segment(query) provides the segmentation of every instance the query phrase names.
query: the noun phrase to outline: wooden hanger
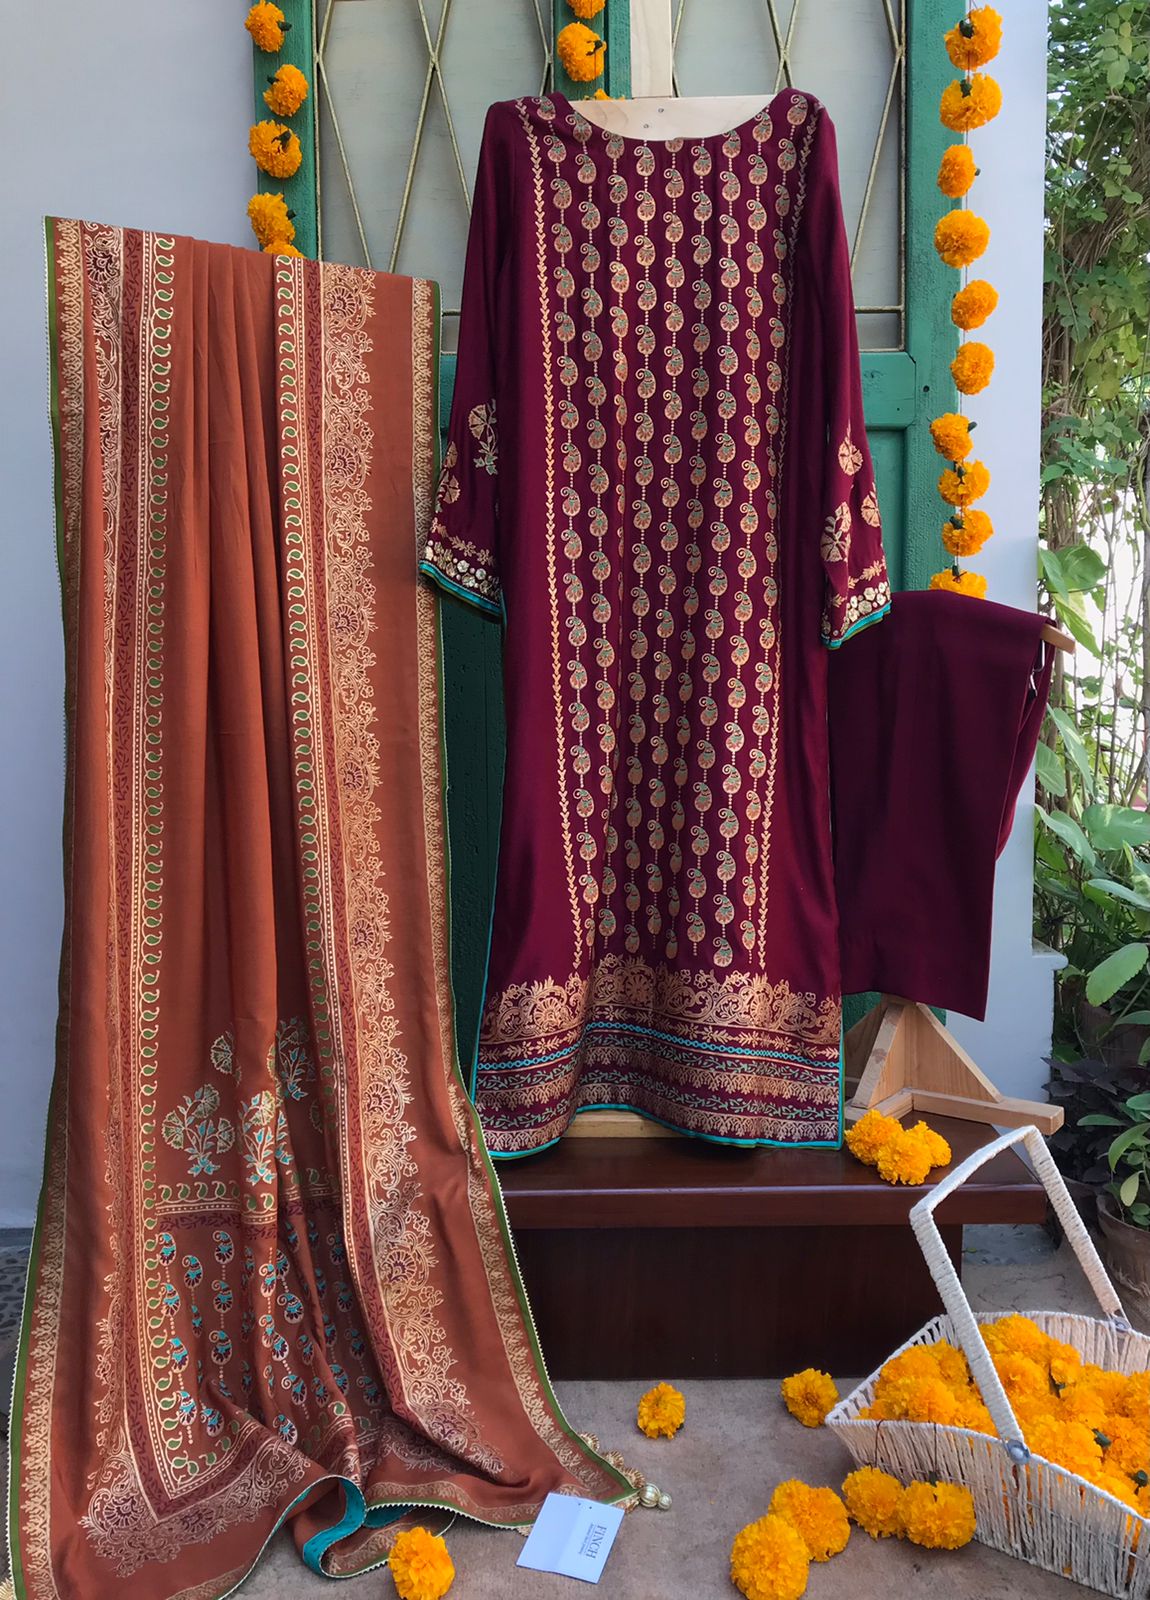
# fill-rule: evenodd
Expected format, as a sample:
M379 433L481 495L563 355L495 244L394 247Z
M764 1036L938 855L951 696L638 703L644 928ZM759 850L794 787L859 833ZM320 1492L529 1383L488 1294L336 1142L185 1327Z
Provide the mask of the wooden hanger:
M1043 641L1068 654L1075 654L1076 644L1072 636L1048 622L1043 628L1041 634Z

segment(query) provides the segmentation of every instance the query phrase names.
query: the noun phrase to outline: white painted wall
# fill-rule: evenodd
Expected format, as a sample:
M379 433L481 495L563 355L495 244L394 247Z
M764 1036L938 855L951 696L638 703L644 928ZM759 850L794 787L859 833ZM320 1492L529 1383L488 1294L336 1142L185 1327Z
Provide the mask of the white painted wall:
M50 12L33 3L5 7L4 87L0 99L0 213L3 217L3 290L0 300L0 499L4 552L0 599L0 721L4 742L4 780L0 787L0 1050L0 1227L30 1224L40 1181L45 1113L52 1067L61 907L61 808L64 741L60 604L55 566L50 437L47 421L47 370L42 216L48 212L238 243L251 241L243 208L255 184L246 145L252 98L251 55L241 0L101 0L57 0Z
M5 253L0 315L0 480L5 552L0 599L0 724L6 738L0 864L0 1014L4 1018L0 1131L0 1226L28 1225L38 1189L45 1113L51 1073L61 912L62 666L51 494L41 217L50 212L247 244L244 204L254 184L245 146L251 101L251 66L240 0L191 0L183 6L146 0L105 0L101 6L57 0L48 26L36 5L7 8L5 86L0 101L0 177ZM976 137L984 169L976 199L996 229L985 271L1002 290L1002 308L987 331L999 355L996 382L971 408L983 426L978 437L995 475L990 508L1000 532L981 560L995 598L1022 605L1033 604L1037 498L1038 386L1045 59L1043 4L1009 7L1007 47L997 70L1007 95L1001 119ZM1040 1060L1049 1040L1050 974L1030 948L1030 808L1026 802L1000 868L990 1019L986 1025L955 1024L970 1049L1006 1091L1031 1093L1041 1080Z
M970 137L981 173L970 196L970 205L991 223L991 245L970 274L988 278L1000 291L999 309L979 334L997 354L994 379L985 392L966 401L966 413L977 421L976 452L991 469L993 481L984 505L995 523L995 538L968 564L987 574L991 599L1029 609L1035 607L1039 467L1045 98L1046 92L1046 4L1036 0L1004 7L1006 28L1003 52L990 69L1004 89L1004 107L997 120ZM1055 956L1034 951L1031 935L1032 887L1033 779L1023 787L1013 831L998 867L990 995L986 1020L980 1024L952 1015L950 1027L999 1088L1007 1094L1041 1098L1050 1043Z

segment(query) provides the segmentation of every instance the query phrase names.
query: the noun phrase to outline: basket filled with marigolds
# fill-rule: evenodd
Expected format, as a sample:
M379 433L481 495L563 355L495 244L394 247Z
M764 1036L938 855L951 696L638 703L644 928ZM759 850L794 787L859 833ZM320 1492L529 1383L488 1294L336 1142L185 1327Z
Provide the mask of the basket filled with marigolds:
M1119 1600L1150 1600L1150 1337L1132 1329L1092 1241L1038 1130L1029 1126L1003 1135L964 1161L911 1210L910 1220L946 1308L826 1416L826 1424L844 1443L858 1467L881 1469L901 1481L943 1482L965 1486L972 1495L977 1540ZM1001 1314L972 1311L934 1221L933 1210L979 1168L1007 1147L1023 1144L1102 1310L1099 1317L1047 1311Z

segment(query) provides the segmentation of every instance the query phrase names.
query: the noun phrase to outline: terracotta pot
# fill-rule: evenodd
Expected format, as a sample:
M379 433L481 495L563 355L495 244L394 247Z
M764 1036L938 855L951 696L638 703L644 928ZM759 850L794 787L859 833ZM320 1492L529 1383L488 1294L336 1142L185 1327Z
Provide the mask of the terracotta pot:
M1101 1235L1101 1253L1131 1319L1144 1328L1150 1327L1150 1230L1134 1226L1122 1220L1112 1196L1104 1192L1098 1195L1097 1212Z

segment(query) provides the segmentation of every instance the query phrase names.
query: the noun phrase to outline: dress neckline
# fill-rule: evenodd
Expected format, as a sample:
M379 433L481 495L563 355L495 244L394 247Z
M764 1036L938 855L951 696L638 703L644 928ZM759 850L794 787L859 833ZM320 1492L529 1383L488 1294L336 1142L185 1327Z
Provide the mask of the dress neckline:
M554 89L543 97L564 113L581 119L587 126L607 139L617 139L628 145L701 145L721 144L735 136L742 137L749 133L767 117L773 121L777 104L798 92L789 86L778 91L755 112L731 128L704 135L679 135L666 138L641 136L617 132L592 121L563 93Z

